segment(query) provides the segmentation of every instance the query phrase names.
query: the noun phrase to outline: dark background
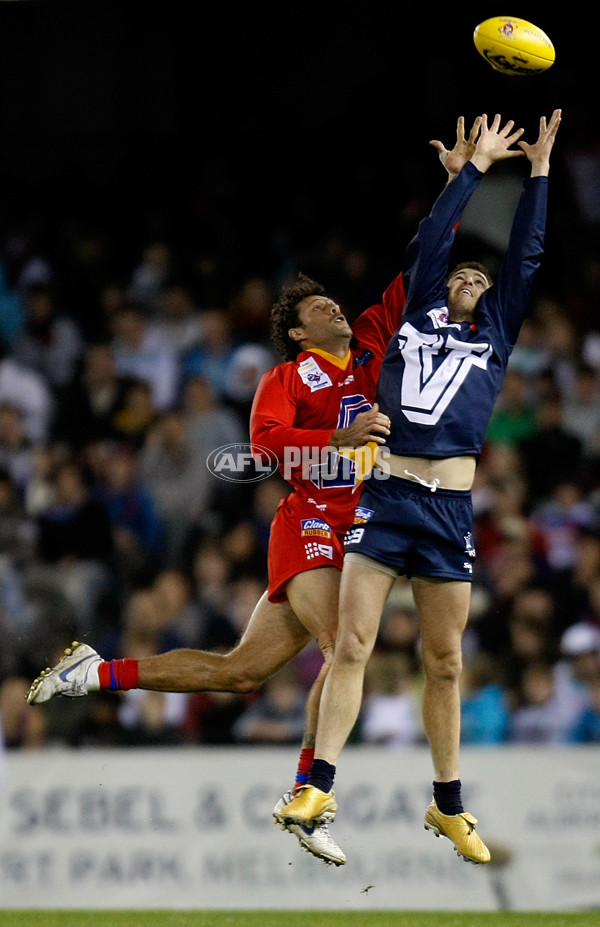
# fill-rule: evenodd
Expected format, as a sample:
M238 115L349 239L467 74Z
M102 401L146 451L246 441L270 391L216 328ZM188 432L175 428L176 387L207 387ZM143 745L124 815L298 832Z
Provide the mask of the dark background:
M539 116L560 105L564 115L553 162L552 209L548 240L553 280L560 296L576 277L581 250L597 248L597 224L586 219L578 203L571 158L579 152L599 153L600 126L587 101L596 94L594 24L587 30L564 9L525 4L516 11L545 30L556 47L556 63L547 73L534 77L508 77L494 72L475 49L472 38L475 25L499 11L495 8L450 12L423 4L392 2L236 2L225 0L185 3L154 0L144 3L43 0L4 0L0 5L0 234L5 237L24 225L55 251L63 238L109 237L115 271L130 265L141 240L163 236L188 255L218 253L236 280L250 273L268 273L287 252L302 253L310 240L339 228L347 238L381 260L382 279L420 214L427 210L444 177L429 138L452 142L459 113L469 121L482 111L513 117L531 139L536 138ZM588 194L598 196L598 184Z

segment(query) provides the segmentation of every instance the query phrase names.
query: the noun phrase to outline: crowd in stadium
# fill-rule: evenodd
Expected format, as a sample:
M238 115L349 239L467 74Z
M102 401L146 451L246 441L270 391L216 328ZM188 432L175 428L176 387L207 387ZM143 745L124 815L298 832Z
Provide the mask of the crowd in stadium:
M341 227L317 236L308 203L298 207L296 235L279 228L272 236L268 258L254 267L227 223L222 189L214 178L196 203L197 217L210 236L171 236L149 226L122 250L118 237L84 222L22 221L4 229L0 260L0 709L8 749L39 749L49 746L300 743L306 697L320 664L320 651L311 645L255 694L245 696L221 693L100 692L87 699L59 699L31 708L24 699L32 679L74 639L87 641L106 659L144 656L178 647L228 649L236 643L266 583L266 554L271 518L287 487L278 475L253 483L224 483L205 464L212 449L247 440L251 402L261 373L279 361L269 341L269 311L280 282L298 269L311 274L335 294L351 318L378 298L398 268L395 255L376 256ZM600 742L600 325L593 314L600 300L600 258L580 251L576 290L568 295L550 285L554 252L511 360L504 388L491 422L474 487L476 561L470 622L464 641L463 744L559 744ZM422 743L419 632L408 586L399 579L387 605L367 675L363 707L352 741L400 746ZM413 202L396 216L408 229L414 223Z

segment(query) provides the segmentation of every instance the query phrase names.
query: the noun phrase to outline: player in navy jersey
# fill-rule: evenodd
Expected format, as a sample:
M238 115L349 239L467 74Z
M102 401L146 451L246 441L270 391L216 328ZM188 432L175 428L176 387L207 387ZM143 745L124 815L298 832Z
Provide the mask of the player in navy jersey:
M387 286L381 301L361 314L351 328L342 311L319 283L302 275L285 285L272 312L273 336L285 361L266 373L259 384L251 415L251 439L254 445L268 448L281 462L283 475L294 490L282 501L271 528L269 544L269 588L260 599L238 644L228 653L178 649L142 659L104 660L88 643L74 643L55 667L49 668L33 681L28 696L29 704L41 704L58 695L76 697L102 689L124 690L136 688L158 691L224 691L242 693L253 691L315 639L322 651L325 662L307 698L306 729L296 774L296 786L305 783L312 761L321 689L330 663L337 622L339 584L344 556L344 535L353 522L362 487L354 462L338 454L338 450L385 443L389 430L389 417L373 406L379 371L390 338L401 322L405 299L402 273ZM292 828L304 848L329 863L342 865L347 859L323 825ZM451 177L473 152L478 120L466 138L462 116L458 122L456 145L450 152L440 144L440 157ZM291 455L303 447L314 460L307 468L306 455L291 466ZM275 807L279 810L292 795L288 791Z
M423 718L434 767L433 798L425 814L425 828L450 839L461 857L476 863L488 863L491 854L475 830L476 819L463 809L459 773L461 638L468 619L473 564L476 553L473 545L471 488L487 425L528 305L534 277L543 253L550 154L562 116L557 109L548 122L542 117L537 141L531 145L520 139L524 131L496 116L490 125L483 115L474 154L440 196L406 251L404 271L407 300L402 323L388 345L381 370L376 399L391 421L386 460L390 479L368 481L361 496L361 519L348 530L340 592L339 626L333 659L321 698L314 759L307 783L276 817L284 826L332 821L337 809L333 787L337 759L359 715L365 668L375 642L382 611L394 581L401 574L410 579L419 619L425 680ZM509 243L495 285L483 264L467 262L449 269L456 228L466 204L493 162L525 155L531 166L514 218ZM433 142L442 155L443 145Z

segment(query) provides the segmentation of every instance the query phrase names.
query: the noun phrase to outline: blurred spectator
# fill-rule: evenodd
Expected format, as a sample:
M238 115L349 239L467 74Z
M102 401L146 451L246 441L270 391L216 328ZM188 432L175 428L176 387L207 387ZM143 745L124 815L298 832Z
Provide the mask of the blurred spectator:
M216 308L202 311L200 322L200 340L198 345L185 352L181 359L181 372L184 379L196 375L201 375L207 378L211 385L216 399L221 401L225 398L227 390L227 380L229 367L236 345L234 340L232 323L226 310Z
M590 698L589 705L584 708L574 721L568 738L569 742L580 744L600 744L600 673L589 685L589 694Z
M95 495L105 508L110 521L115 552L115 568L125 588L130 588L160 564L163 546L163 526L157 512L154 500L148 488L141 479L138 470L138 459L136 451L128 445L116 444L103 448L101 469L98 474Z
M490 420L486 434L486 442L492 444L515 445L520 441L530 437L536 430L535 404L530 389L530 381L523 371L516 367L508 366L502 389Z
M410 658L402 653L385 652L387 653L373 653L367 666L365 678L365 694L359 720L361 738L364 742L396 747L412 745L423 741L423 733L420 720L421 712L420 702L413 691L413 668Z
M254 576L267 586L267 568L264 550L261 548L255 527L252 521L243 519L239 521L222 533L222 549L231 566L232 579L241 576Z
M9 281L4 262L0 261L0 341L11 348L16 338L24 327L25 313L23 301L20 295Z
M105 343L89 344L85 351L82 369L68 389L63 392L54 422L52 433L54 440L65 442L76 451L93 442L113 439L117 434L116 419L117 413L124 405L126 390L128 381L117 374L113 352L111 346Z
M33 463L33 445L26 432L22 410L17 405L10 403L1 403L0 408L0 468L8 473L19 493L23 494L32 475Z
M252 743L299 744L304 732L306 691L301 687L292 666L289 664L265 682L258 696L239 716L233 726L233 734L238 743Z
M247 433L237 415L217 400L209 379L201 374L185 378L182 388L181 405L188 435L191 443L205 458L214 450L225 445L247 441Z
M31 468L31 473L23 494L25 509L29 515L36 516L42 513L48 508L55 498L54 472L60 461L68 457L68 452L63 453L63 449L52 443L43 443L35 446L32 451Z
M461 741L462 745L477 746L499 744L506 742L510 713L510 706L506 690L502 682L502 673L497 660L484 650L471 655L464 660L462 680L461 701Z
M139 462L139 474L152 495L165 530L165 564L175 564L184 551L184 544L193 525L203 519L211 506L213 488L216 481L206 466L206 456L192 442L184 414L179 409L164 413L150 428L140 451Z
M248 342L260 344L268 340L270 328L270 312L274 299L273 288L268 278L255 276L246 279L234 294L228 307L232 325L240 342Z
M544 296L537 300L533 308L533 314L540 324L538 330L543 350L543 370L551 376L561 399L572 393L577 371L580 361L581 344L579 330L563 305L555 299Z
M582 445L582 453L585 458L594 457L598 451L598 436L600 432L600 376L597 369L581 363L577 368L572 389L562 398L563 418L565 430L579 439Z
M548 499L533 509L530 519L531 526L540 532L544 540L544 546L549 566L559 576L572 569L577 555L577 540L581 529L593 527L597 519L597 515L592 504L585 499L582 489L574 479L555 484Z
M201 312L196 303L189 288L180 282L165 286L158 300L158 309L155 321L155 328L161 336L163 340L173 348L180 357L187 351L196 347L199 341L201 332Z
M92 496L81 467L78 463L68 460L59 464L55 473L52 498L47 508L36 515L37 529L36 558L26 568L26 584L63 593L72 606L75 620L73 635L78 637L93 627L100 595L111 586L114 579L114 548L111 526L108 515L102 504Z
M592 527L581 526L575 541L575 550L572 567L566 576L561 577L561 582L554 587L554 595L558 617L558 626L561 631L578 620L584 618L588 618L593 609L591 589L600 577L600 534L596 525Z
M14 357L6 355L0 358L0 403L14 405L22 411L24 428L28 439L34 443L46 440L49 436L55 404L53 392L49 384L43 375L17 361Z
M20 749L24 750L37 749L48 745L48 729L45 712L41 711L32 711L25 700L31 681L30 679L15 674L5 679L0 686L0 715L4 738L4 744L7 749Z
M567 742L571 721L568 701L564 700L556 687L552 664L542 660L534 660L524 668L519 685L515 693L516 701L511 711L508 728L508 740L513 743L538 745L542 744L555 745Z
M190 742L216 746L235 745L238 741L234 732L236 721L258 697L257 692L246 695L224 692L202 692L189 694L185 716L181 725L182 735Z
M184 647L199 647L201 643L201 616L193 595L193 586L191 580L181 570L173 568L159 570L153 581L152 588L158 607L162 613L163 619Z
M113 333L111 344L117 373L121 376L148 383L152 390L152 401L159 411L171 409L176 402L179 383L179 367L177 354L173 347L166 342L161 334L153 325L139 306L129 305L116 312L112 319Z
M114 433L117 438L133 445L138 449L144 445L150 428L159 420L160 413L154 401L152 387L147 381L129 378L124 385L124 393L122 405L116 412L114 418Z
M28 513L23 502L22 495L11 476L6 470L0 469L0 555L9 557L13 564L20 569L34 557L36 550L36 526L35 521Z
M579 477L583 456L583 449L581 439L565 429L562 401L558 395L544 397L536 406L536 429L534 434L518 443L523 460L528 484L528 497L530 505L534 506L548 499L558 484L568 482Z
M479 648L498 659L498 666L502 668L502 683L510 689L518 685L523 668L530 662L544 660L551 662L557 657L556 605L551 592L544 587L533 585L526 585L516 592L513 597L500 601L492 597L488 609L478 620Z
M534 384L538 378L547 367L547 358L545 353L543 336L544 328L544 322L537 315L526 318L523 323L509 361L509 370L515 369L520 371L527 377L529 384ZM535 394L529 398L536 399Z
M224 385L224 399L237 413L244 425L248 427L252 403L260 380L263 374L278 362L278 358L272 350L260 344L248 342L237 346L232 353L229 363Z
M237 643L239 636L237 628L227 614L227 606L229 601L232 566L224 552L220 537L209 537L198 543L193 556L191 569L194 601L199 615L198 646L203 649L230 649Z
M495 510L497 523L475 524L474 538L477 551L480 539L484 540L480 563L476 563L474 576L498 602L509 602L521 591L532 585L545 582L548 578L548 566L544 541L540 533L523 514L502 514L501 499L511 497L498 488L497 499L500 503Z
M590 705L591 699L591 689L600 675L600 625L587 620L582 620L574 623L563 632L560 642L560 657L555 666L555 678L558 688L570 706L570 730L577 724L577 720Z
M149 316L156 316L159 312L162 295L172 269L172 252L170 247L166 242L159 240L146 244L143 248L140 260L133 269L127 291L129 300L141 306Z
M187 694L133 689L122 693L118 709L118 720L124 731L125 742L132 745L161 745L182 742L181 728L187 709ZM103 652L106 659L113 657L138 659L181 646L181 641L173 624L173 616L164 613L161 601L152 588L136 590L131 596L125 610L122 632L114 641L114 648L110 657Z
M43 282L37 282L28 286L24 292L25 308L25 326L12 344L12 354L17 362L40 373L52 389L61 390L70 385L75 376L79 362L84 350L84 342L81 333L75 321L57 308L56 296L51 285Z

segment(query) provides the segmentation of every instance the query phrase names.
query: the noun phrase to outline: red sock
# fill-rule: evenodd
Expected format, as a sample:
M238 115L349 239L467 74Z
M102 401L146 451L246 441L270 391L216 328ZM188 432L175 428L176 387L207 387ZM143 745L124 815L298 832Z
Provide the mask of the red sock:
M100 689L123 690L133 689L138 687L138 660L130 658L108 661L104 661L99 665L98 670Z
M314 748L302 748L299 759L296 775L295 787L306 784L314 756Z

